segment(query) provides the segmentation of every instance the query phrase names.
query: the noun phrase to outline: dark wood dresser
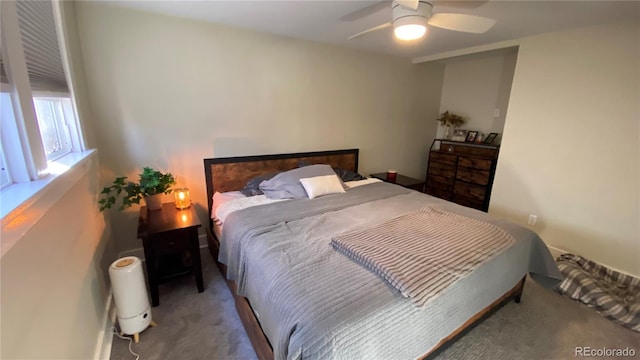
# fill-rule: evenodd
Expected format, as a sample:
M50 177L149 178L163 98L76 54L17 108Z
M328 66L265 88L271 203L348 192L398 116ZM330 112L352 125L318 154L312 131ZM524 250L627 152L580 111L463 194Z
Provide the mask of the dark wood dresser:
M498 155L500 145L492 145L457 142L449 140L435 139L430 150L426 181L426 193L449 201L487 212L488 208Z

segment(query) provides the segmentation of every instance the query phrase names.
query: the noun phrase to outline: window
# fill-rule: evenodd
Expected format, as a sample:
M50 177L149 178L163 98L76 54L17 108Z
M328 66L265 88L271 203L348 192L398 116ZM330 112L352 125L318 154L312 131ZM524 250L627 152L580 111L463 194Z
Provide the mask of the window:
M10 175L8 170L6 166L5 165L5 159L4 152L2 148L2 145L0 143L0 189L2 189L6 187L12 183Z
M0 1L0 47L0 184L2 203L0 210L3 221L8 217L12 218L25 208L20 206L37 194L44 194L42 188L57 189L65 183L56 180L94 153L84 152L86 148L75 106L71 84L68 79L68 68L64 38L64 29L61 23L61 4L58 0L18 1Z
M53 161L63 156L71 151L72 147L71 143L67 118L74 114L65 114L64 107L71 107L71 100L68 98L34 97L35 110L45 153L48 161Z
M32 181L40 179L46 175L51 162L59 159L71 152L84 150L84 144L66 75L67 68L64 47L60 47L61 31L59 3L49 0L38 1L0 1L2 19L0 32L2 49L0 60L0 79L3 110L1 119L2 139L2 187L7 190L7 185Z

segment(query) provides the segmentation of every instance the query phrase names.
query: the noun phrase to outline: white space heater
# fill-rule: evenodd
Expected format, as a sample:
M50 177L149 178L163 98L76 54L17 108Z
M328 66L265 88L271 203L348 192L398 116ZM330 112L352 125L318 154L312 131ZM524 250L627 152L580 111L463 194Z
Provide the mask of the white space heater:
M113 295L116 308L117 319L120 326L121 333L129 335L134 335L134 342L139 342L139 333L146 329L149 325L153 326L155 325L152 321L151 310L147 294L141 260L136 257L124 257L113 262L109 268L109 274L111 281Z

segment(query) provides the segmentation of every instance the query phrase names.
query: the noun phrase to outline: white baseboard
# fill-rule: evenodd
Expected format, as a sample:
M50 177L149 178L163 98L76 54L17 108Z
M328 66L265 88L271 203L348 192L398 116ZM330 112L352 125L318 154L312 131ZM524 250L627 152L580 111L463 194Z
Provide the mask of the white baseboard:
M120 253L118 257L119 258L130 256L139 257L143 262L145 258L143 248L136 248L134 249L126 250Z
M581 255L577 252L575 252L558 248L553 246L547 245L547 246L551 253L554 259L557 259L561 254L566 253L570 253L578 255ZM609 265L598 262L594 260L591 261L593 261L612 270L628 276L634 277L638 277L637 275L629 274L631 273L616 268Z
M113 295L110 289L105 308L105 312L103 316L103 328L99 334L94 354L94 360L110 360L113 338L113 334L112 329L115 322L115 309L113 306Z
M547 246L551 253L551 254L555 260L556 259L563 253L567 253L568 251L555 247L548 245Z

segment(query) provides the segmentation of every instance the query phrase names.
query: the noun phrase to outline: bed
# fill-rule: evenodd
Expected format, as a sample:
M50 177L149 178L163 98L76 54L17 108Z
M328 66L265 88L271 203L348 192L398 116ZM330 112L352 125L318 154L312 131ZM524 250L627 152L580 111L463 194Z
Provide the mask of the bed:
M554 286L561 277L548 249L535 233L507 221L493 218L487 214L391 184L378 182L347 189L344 193L309 199L288 200L248 207L228 214L222 225L210 220L207 232L210 251L224 276L235 299L236 307L258 357L262 359L407 358L425 358L509 299L520 300L527 274L545 286ZM375 228L388 228L393 221L418 213L424 209L475 221L500 230L515 239L462 276L455 274L452 284L445 286L419 306L405 292L393 287L381 274L350 257L338 244L352 235ZM327 164L332 167L357 172L359 149L204 159L209 210L213 209L214 194L241 190L249 180L263 174L293 170L301 164Z

